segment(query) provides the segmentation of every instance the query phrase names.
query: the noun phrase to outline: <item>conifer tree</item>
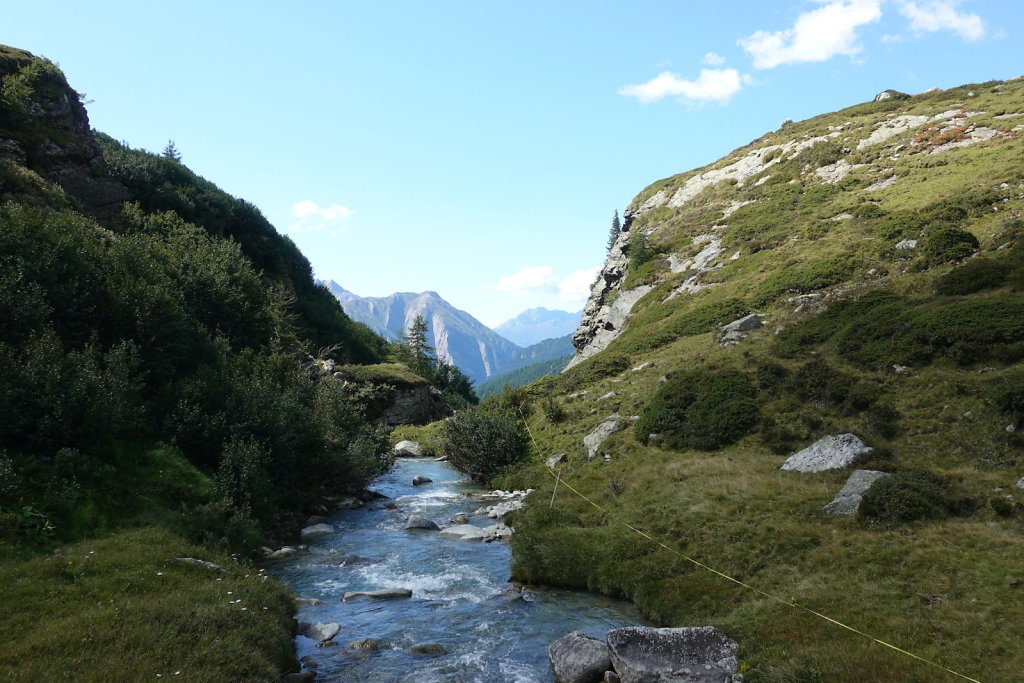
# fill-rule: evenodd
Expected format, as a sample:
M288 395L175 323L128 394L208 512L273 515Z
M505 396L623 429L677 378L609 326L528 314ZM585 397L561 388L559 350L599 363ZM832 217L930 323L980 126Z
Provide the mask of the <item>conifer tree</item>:
M615 210L607 245L607 249L610 251L621 233L621 222L617 210Z
M177 149L173 140L169 140L167 144L162 152L161 156L176 162L180 163L182 158L181 155Z

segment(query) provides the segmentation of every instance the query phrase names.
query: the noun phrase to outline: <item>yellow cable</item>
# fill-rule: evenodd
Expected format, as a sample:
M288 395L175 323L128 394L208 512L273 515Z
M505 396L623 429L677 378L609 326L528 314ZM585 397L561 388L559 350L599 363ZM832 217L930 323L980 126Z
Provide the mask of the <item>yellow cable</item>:
M874 637L858 629L791 600L785 600L715 569L667 545L661 541L617 518L606 509L577 490L551 468L545 468L556 480L556 485L560 482L563 486L607 516L613 521L618 523L669 552L715 575L725 579L780 604L801 610L881 645L972 683L982 683L978 680L970 677L890 643ZM537 443L523 413L519 410L531 440L536 448Z

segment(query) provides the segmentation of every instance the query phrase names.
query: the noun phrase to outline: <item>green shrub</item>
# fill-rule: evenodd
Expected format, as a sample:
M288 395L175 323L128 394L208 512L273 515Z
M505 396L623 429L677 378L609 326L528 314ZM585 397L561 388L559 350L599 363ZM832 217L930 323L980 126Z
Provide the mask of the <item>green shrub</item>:
M1004 261L988 258L978 258L969 261L937 279L935 283L935 290L938 295L965 295L1000 287L1006 282L1011 270L1010 265Z
M781 391L788 383L787 381L791 374L787 368L777 363L770 361L764 361L759 364L756 370L757 389L763 394L778 395Z
M730 298L670 313L660 320L655 317L659 314L665 314L667 307L657 306L643 312L630 322L627 331L613 342L615 350L633 354L646 352L673 342L680 338L709 332L719 325L735 320L750 312L751 308L743 299Z
M554 424L559 423L565 420L567 415L563 406L552 397L548 395L541 403L541 408L543 413L548 421Z
M800 444L805 444L821 431L823 422L819 412L794 397L788 397L764 407L760 428L761 439L765 446L777 454L786 454L798 449Z
M954 483L946 477L927 471L906 471L895 473L876 482L864 496L858 512L862 519L890 525L919 520L944 518L950 516L969 514L975 507L974 501L964 495Z
M1016 387L1002 392L995 399L996 405L1006 414L1019 421L1024 420L1024 388L1020 387Z
M974 252L980 246L977 238L972 234L964 230L953 227L943 227L929 232L922 241L920 246L921 260L925 265L930 267L965 258Z
M746 374L731 370L680 373L669 378L659 389L644 408L634 431L645 444L651 433L656 433L666 447L679 450L687 448L702 450L713 450L737 441L755 425L760 417L756 403L756 389Z
M759 307L770 303L783 294L800 294L809 293L845 281L854 273L858 265L854 258L847 256L826 259L804 265L788 264L776 270L764 284L760 286L755 294L754 305Z
M477 481L486 482L507 467L525 460L529 453L529 436L519 418L508 408L488 409L483 406L465 409L444 423L441 435L441 448L451 464Z
M573 391L624 371L630 367L631 363L630 357L622 353L610 353L606 351L584 361L561 374L558 379L559 390L567 392Z

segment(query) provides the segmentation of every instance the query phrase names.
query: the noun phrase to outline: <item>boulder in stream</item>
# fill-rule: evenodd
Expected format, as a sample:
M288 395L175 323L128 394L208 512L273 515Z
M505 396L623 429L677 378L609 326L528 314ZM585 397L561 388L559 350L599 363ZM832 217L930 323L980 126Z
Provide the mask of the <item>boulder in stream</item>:
M555 674L555 683L597 683L604 680L605 672L612 668L609 646L605 642L576 630L555 641L549 646L549 658Z
M422 457L423 455L422 448L418 442L404 440L397 443L394 447L394 452L397 457Z
M419 486L434 482L431 478L420 475L416 475L412 480L412 486Z
M422 655L443 654L447 652L444 646L438 643L419 643L414 645L410 648L410 652L415 655Z
M335 637L340 630L340 625L333 622L317 623L307 625L302 634L308 638L321 642L329 641Z
M336 531L333 526L329 524L316 524L311 526L306 527L301 530L301 537L303 541L332 534Z
M347 602L355 598L364 597L376 599L393 599L410 598L413 592L409 589L402 589L385 589L366 591L356 591L343 593L342 601Z
M347 649L364 650L379 650L378 641L373 638L362 638L351 642L346 645Z
M434 522L421 516L410 516L407 520L404 529L407 530L438 530L439 526Z
M691 683L726 683L741 679L733 677L738 667L737 650L739 645L714 626L675 628L627 627L608 631L607 638L614 669L623 683L645 683L649 681L687 681Z

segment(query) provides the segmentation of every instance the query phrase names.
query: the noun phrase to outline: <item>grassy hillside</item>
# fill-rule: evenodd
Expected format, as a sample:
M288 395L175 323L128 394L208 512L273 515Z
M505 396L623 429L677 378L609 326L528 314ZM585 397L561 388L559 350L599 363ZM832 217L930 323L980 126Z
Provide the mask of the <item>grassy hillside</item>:
M481 398L498 393L507 388L517 388L528 384L542 377L559 373L571 359L572 355L564 355L553 359L530 364L499 376L484 383L475 388L476 394Z
M810 608L974 678L1004 682L1018 679L1024 616L1021 569L1024 556L1024 493L1014 487L1024 473L1024 363L1024 81L1017 79L873 102L782 127L710 166L659 181L640 193L627 212L627 234L612 253L628 265L617 284L595 292L587 313L599 319L618 297L650 286L606 348L557 377L544 378L528 388L536 403L554 399L564 410L534 410L528 419L536 441L533 462L495 482L510 487L538 486L535 503L514 519L514 575L518 580L578 587L629 597L657 622L675 625L717 624L738 639L745 681L959 680L951 675L706 571L621 525L624 521L673 549L765 592ZM831 517L820 512L847 480L851 470L807 474L779 470L786 456L826 435L853 432L876 450L856 467L893 473L868 495L858 517ZM614 413L639 419L604 441L595 460L587 461L581 439ZM556 453L569 453L559 477L604 509L559 486L549 507L555 479L542 460ZM723 337L722 324L756 311L766 324L734 338Z

